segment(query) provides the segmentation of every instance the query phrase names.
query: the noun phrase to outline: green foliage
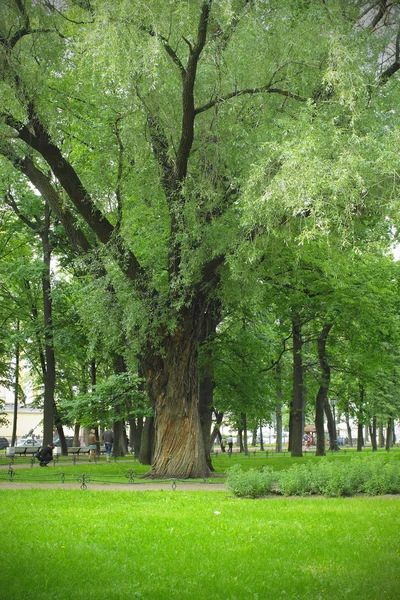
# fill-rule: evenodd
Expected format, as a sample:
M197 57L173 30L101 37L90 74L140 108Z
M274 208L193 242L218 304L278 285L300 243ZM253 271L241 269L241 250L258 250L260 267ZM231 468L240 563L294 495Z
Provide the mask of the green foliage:
M139 415L147 416L151 415L147 395L142 389L143 380L136 375L126 373L112 374L103 381L95 385L90 393L78 395L74 400L64 403L64 410L68 413L68 418L72 421L76 420L84 426L89 427L100 424L105 427L109 427L116 421L122 418L126 420Z
M400 461L398 456L385 457L377 455L370 455L362 458L353 458L349 461L321 459L320 461L293 465L274 475L272 469L268 467L267 478L270 491L275 483L274 491L285 496L303 496L319 494L330 497L347 496L363 493L370 495L393 494L400 494ZM267 486L264 482L264 469L257 471L253 468L249 471L243 471L241 466L235 464L228 472L227 484L233 493L239 497L257 498L265 495Z
M274 474L272 468L268 467L264 467L261 471L257 471L254 469L243 471L239 465L235 465L228 470L227 486L234 494L236 496L243 498L255 498L267 495L271 492L272 486L274 479Z

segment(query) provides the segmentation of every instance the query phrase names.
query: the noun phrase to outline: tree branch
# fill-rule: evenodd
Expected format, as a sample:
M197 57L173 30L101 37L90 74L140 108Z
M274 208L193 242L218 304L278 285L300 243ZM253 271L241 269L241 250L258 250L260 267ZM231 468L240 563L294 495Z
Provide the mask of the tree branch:
M384 85L389 79L391 77L400 69L400 30L399 30L396 37L395 48L395 58L393 63L384 71L381 74L378 81L379 85Z
M146 32L153 37L159 39L162 43L167 53L178 68L183 78L186 74L186 71L183 65L175 51L173 50L168 41L165 37L160 34L157 34L151 27L147 28L142 24L141 29Z
M40 231L39 230L39 225L32 222L20 211L18 206L10 190L4 195L4 202L13 209L14 213L18 216L19 219L31 229L36 232Z
M48 133L33 112L31 123L34 133L26 126L9 115L5 115L5 121L7 125L15 129L19 133L19 138L41 155L50 167L54 174L81 215L98 238L104 244L110 244L110 248L122 271L132 281L140 282L138 289L141 289L144 283L145 277L139 262L133 253L125 247L109 221L95 205L76 172L71 165L64 157L58 147L51 143Z
M244 95L252 95L260 93L272 93L280 95L302 102L306 102L309 100L307 98L300 96L289 91L278 88L272 87L268 83L268 85L256 88L249 88L242 90L238 90L230 93L225 96L221 96L214 99L202 106L195 109L195 115L199 114L219 104L229 101L230 99Z
M194 87L196 78L198 62L201 54L206 42L207 30L211 8L212 0L205 0L202 5L198 28L197 41L190 51L185 76L183 77L182 96L182 121L180 142L178 147L176 165L176 174L178 182L182 182L186 176L188 161L194 138L194 122L195 118Z

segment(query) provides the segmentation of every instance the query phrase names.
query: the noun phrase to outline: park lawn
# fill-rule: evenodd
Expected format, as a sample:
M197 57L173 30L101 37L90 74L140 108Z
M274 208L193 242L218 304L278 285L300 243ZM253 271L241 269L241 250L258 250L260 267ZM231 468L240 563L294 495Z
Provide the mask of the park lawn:
M400 574L400 499L396 497L315 498L301 499L273 497L261 500L239 500L224 492L126 492L78 490L2 490L0 506L0 597L9 600L85 600L89 599L110 600L175 600L223 600L314 599L395 600L399 598Z

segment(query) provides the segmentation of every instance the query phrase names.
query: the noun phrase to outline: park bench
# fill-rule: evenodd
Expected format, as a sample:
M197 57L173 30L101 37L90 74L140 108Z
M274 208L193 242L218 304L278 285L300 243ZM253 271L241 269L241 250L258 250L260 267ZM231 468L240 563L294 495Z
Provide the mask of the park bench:
M72 459L74 464L76 464L76 461L80 459L79 458L80 456L85 454L89 455L90 450L88 446L80 446L76 447L69 447L68 450L68 455L72 455Z
M31 457L31 465L33 465L35 461L35 456L34 458L35 453L39 451L42 446L11 446L6 449L6 454L11 460L12 464L14 464L15 458L18 456L24 457L29 456Z

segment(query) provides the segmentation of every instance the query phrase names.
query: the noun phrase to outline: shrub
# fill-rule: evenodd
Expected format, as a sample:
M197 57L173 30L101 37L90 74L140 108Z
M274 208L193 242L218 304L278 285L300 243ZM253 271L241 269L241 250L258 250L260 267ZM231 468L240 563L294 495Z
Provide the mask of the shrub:
M400 470L397 462L390 458L387 462L381 457L372 456L368 461L365 461L365 476L361 492L362 491L370 495L379 495L389 493L400 493Z
M351 463L338 463L322 460L319 464L314 466L314 472L315 488L316 492L330 497L345 496L353 495L359 491L359 482L357 476L358 469L351 468Z
M296 464L286 470L276 473L269 467L259 471L252 469L243 472L239 465L235 465L228 472L227 486L237 497L255 498L266 495L271 492L275 477L277 481L276 492L286 496L295 495L302 496L314 494L320 494L331 497L350 496L361 492L371 495L377 495L389 493L400 493L400 462L393 457L373 455L366 457L355 457L346 462L323 459L316 463Z
M227 486L233 493L236 496L244 498L256 498L270 494L274 480L274 471L269 467L264 467L260 470L251 469L247 471L243 471L239 465L235 465L227 471Z
M301 465L294 465L286 471L280 471L278 478L278 488L280 493L286 496L293 495L308 495L314 493L314 487L312 483L310 465L303 464Z

